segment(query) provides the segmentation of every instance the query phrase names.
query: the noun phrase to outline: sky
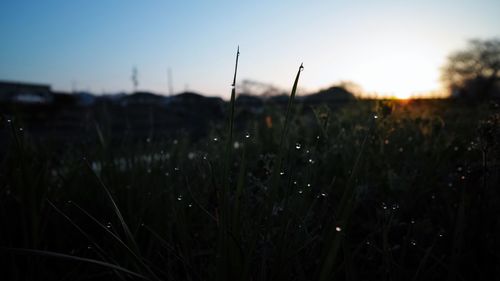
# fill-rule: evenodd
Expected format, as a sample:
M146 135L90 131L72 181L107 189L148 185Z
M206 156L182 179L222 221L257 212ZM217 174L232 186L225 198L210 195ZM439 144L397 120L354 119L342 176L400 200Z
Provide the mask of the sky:
M303 62L305 68L300 81L302 91L309 92L328 87L339 81L348 80L357 83L367 92L404 97L439 90L440 69L451 52L465 47L468 39L500 37L500 0L399 0L279 1L243 1L91 0L2 0L0 6L0 80L8 80L51 84L53 89L62 91L81 90L97 93L130 92L134 89L131 79L133 66L138 70L138 89L168 94L167 69L171 69L174 92L196 91L206 95L227 98L230 93L236 48L240 45L241 53L237 82L247 79L268 83L286 89L290 89L298 66Z

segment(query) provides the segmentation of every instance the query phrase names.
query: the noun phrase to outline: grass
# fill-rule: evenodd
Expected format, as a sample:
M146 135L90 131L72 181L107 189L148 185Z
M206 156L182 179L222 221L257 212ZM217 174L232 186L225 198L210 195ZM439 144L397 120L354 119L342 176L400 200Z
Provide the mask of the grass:
M490 280L499 279L499 172L499 111L494 102L469 105L447 100L421 101L359 101L341 105L322 105L311 108L295 101L295 93L303 66L297 72L287 108L266 103L264 111L235 126L240 110L235 101L235 85L239 53L238 49L226 129L215 126L210 135L200 140L167 138L141 142L126 139L117 144L111 143L105 120L95 120L99 138L94 144L68 144L63 150L31 141L29 130L19 131L22 118L4 122L3 129L10 132L10 145L1 162L0 185L0 261L4 268L1 273L2 280L287 280Z

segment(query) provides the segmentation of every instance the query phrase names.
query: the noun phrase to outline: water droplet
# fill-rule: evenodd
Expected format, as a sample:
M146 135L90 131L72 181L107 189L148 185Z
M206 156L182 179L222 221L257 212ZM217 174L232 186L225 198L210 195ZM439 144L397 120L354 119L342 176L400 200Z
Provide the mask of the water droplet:
M412 246L416 246L417 244L416 240L412 239L410 242L410 243Z
M240 143L236 141L236 143L235 141L233 145L234 149L238 149L240 147Z
M317 134L316 139L319 140L320 138L319 134L318 136Z
M22 133L23 129L22 127L18 129L20 130L18 131L21 131Z
M106 228L110 229L112 225L111 222L109 222L106 224Z
M410 222L411 224L415 224L415 220L412 219Z
M445 235L443 233L439 233L438 236L439 237L441 238Z
M193 160L196 156L197 155L193 152L189 152L187 156L189 160Z
M250 134L247 132L246 131L245 136L246 139L250 138Z
M285 173L286 172L282 171L279 173L281 176L285 175Z
M296 185L297 185L297 181L293 181L293 184Z
M336 226L335 229L337 232L341 232L342 230L343 229L339 226Z
M303 190L299 190L298 193L301 194L303 193Z
M391 208L393 209L391 210L395 210L399 209L399 204L393 204Z
M373 116L374 119L378 119L378 116L376 115Z
M309 183L307 183L307 187L310 188L311 186L311 184Z
M327 193L321 193L321 195L320 193L321 197L327 197L328 196Z
M193 206L190 202L188 205L188 208L191 208Z
M312 159L310 159L307 161L311 164L314 164L316 162Z
M310 152L310 150L306 150L306 154L309 154Z
M182 201L183 197L182 199L182 195L179 195L177 198L178 201Z
M181 170L177 167L174 167L174 171L179 171Z
M214 142L218 142L218 138L216 137L214 137L213 140Z
M367 245L371 245L371 242L370 241L366 241L365 244Z
M88 245L87 248L88 250L92 250L93 249L91 245Z
M295 148L298 150L302 149L301 148L301 144L300 143L296 143Z

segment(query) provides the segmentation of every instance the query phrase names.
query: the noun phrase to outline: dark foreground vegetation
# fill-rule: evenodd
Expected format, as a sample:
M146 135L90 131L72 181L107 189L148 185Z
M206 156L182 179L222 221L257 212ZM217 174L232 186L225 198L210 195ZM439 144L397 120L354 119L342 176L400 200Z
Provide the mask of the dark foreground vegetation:
M231 120L236 120L233 131L222 120L211 125L208 135L192 138L189 134L140 139L105 133L105 117L98 119L94 142L74 140L70 142L51 144L50 138L38 142L28 129L21 130L22 119L2 120L1 128L7 139L0 165L0 280L342 280L500 280L500 181L499 177L500 133L500 112L496 101L469 104L448 100L422 101L361 101L342 104L305 106L299 103L292 107L266 105L256 114L237 106Z

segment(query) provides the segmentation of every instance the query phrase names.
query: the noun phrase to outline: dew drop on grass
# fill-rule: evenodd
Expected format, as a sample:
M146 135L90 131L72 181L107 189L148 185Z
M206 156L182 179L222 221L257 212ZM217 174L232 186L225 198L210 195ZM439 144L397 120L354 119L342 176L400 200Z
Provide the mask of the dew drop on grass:
M297 185L297 181L293 181L293 184L296 185Z
M90 245L88 245L87 248L88 250L92 250L92 246Z
M319 134L318 136L317 134L316 139L319 140L320 138Z
M299 190L298 193L301 194L303 193L303 190Z
M320 196L325 198L326 197L328 196L327 193L321 193Z
M106 228L110 229L112 225L111 222L109 222L106 224Z
M218 138L216 137L214 137L213 140L214 142L218 142Z
M193 206L190 202L187 206L189 207L187 208L191 208Z
M282 171L279 173L281 176L285 175L285 173L286 172Z
M181 170L177 167L174 167L174 171L179 171Z
M301 148L301 144L300 143L296 143L295 148L298 150L302 149Z
M250 135L247 131L245 134L245 138L248 139L250 138Z
M177 198L178 201L182 201L183 197L182 199L182 195L179 195Z
M378 119L378 115L374 115L373 117L374 119Z
M342 230L343 229L339 226L336 226L335 229L337 232L341 232Z
M416 240L412 239L410 242L411 246L416 246L417 244Z
M8 119L7 122L10 123L12 122L11 119Z
M311 164L314 164L316 162L312 159L310 159L307 161Z
M307 187L310 188L311 186L311 184L309 183L307 183Z

